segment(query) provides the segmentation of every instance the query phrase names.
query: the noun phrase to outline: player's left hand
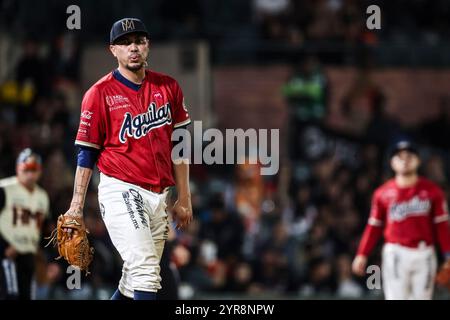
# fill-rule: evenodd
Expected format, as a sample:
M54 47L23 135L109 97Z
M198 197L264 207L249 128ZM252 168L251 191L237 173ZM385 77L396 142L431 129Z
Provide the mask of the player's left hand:
M193 218L192 207L191 198L189 197L179 197L177 201L175 203L173 209L173 214L174 218L177 222L176 228L179 229L185 228L189 225Z
M76 207L77 208L73 208L71 207L64 215L64 216L68 216L83 220L83 214L81 209ZM63 228L63 231L67 233L70 240L72 237L72 233L73 229L71 228Z

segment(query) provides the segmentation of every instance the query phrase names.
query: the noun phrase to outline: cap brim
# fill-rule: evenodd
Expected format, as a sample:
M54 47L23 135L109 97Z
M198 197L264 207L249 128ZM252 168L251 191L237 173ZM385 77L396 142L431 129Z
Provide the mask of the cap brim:
M121 35L117 37L111 42L109 43L113 45L116 41L125 36L134 33L138 33L143 34L147 36L147 38L150 38L150 36L148 32L144 30L131 30L126 32L119 34Z
M396 149L391 152L391 157L395 156L397 154L402 151L408 151L417 155L419 155L418 150L416 148L412 147L407 147L403 148L400 148Z
M35 162L28 163L24 162L18 164L18 168L21 170L25 170L36 171L41 170L41 165L39 163Z

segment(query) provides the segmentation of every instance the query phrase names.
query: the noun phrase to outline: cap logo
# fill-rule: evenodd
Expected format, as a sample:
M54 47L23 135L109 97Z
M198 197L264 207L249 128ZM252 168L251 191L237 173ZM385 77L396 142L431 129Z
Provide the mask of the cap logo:
M398 143L397 147L400 148L408 148L410 145L410 143L406 141L402 141Z
M127 19L121 22L121 23L123 31L133 30L135 29L134 22L134 21L130 19Z

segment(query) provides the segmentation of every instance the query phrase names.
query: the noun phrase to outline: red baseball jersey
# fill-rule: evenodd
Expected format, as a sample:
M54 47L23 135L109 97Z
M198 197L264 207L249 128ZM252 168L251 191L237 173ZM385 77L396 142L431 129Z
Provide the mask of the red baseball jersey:
M171 134L175 128L189 124L190 120L181 88L174 79L166 75L147 70L142 85L137 85L128 80L116 70L101 79L86 92L82 101L80 122L75 144L96 148L101 150L97 163L99 170L106 175L149 189L153 187L165 187L175 185L171 155L172 147Z
M384 237L386 242L399 244L407 247L416 248L422 243L429 245L439 244L442 252L447 254L450 253L450 246L449 217L447 204L442 190L434 183L424 178L420 177L417 183L413 186L405 188L399 188L394 179L388 181L377 189L373 196L370 217L359 246L358 250L358 254L367 256L369 254L384 231Z

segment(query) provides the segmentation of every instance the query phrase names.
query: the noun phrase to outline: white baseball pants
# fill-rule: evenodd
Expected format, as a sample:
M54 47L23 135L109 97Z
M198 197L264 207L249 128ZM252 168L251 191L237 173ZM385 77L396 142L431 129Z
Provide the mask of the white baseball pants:
M386 300L431 300L433 295L434 283L437 267L437 259L434 247L426 246L420 246L417 248L412 248L390 243L386 243L383 248L382 253L382 269L383 289Z
M124 295L130 298L134 297L134 290L150 292L155 292L161 288L160 261L169 229L169 223L166 211L166 199L168 190L160 194L151 192L139 187L105 175L101 173L98 189L99 204L104 222L113 244L120 254L124 262L122 270L122 276L119 283L119 291Z

